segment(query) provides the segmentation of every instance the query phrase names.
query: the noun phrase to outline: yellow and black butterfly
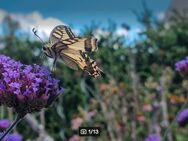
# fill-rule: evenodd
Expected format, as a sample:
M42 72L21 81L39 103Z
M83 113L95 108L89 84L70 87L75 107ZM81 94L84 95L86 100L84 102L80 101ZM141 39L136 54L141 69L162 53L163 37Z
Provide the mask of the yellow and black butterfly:
M87 53L93 52L97 50L97 39L93 37L85 38L76 37L69 27L64 25L59 25L54 28L51 33L49 38L49 42L43 46L42 51L45 55L49 57L54 59L53 66L54 69L56 66L57 59L61 59L66 65L75 70L78 70L78 66L90 75L96 78L100 76L102 71L97 65L95 61L90 58ZM33 27L33 31L36 36L42 41L40 37L36 34L36 31Z

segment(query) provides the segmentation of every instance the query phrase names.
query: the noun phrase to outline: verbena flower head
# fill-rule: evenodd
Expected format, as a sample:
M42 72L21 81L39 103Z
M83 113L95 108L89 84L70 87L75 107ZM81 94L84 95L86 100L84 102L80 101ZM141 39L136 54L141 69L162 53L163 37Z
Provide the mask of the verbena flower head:
M161 141L160 138L160 136L156 134L151 134L144 140L147 141Z
M0 131L4 131L5 130L9 127L11 123L10 120L6 119L1 119L0 122Z
M17 113L22 114L30 113L32 112L39 111L43 108L49 106L60 93L62 93L63 89L59 87L58 83L59 81L55 79L50 76L50 73L47 68L39 66L40 65L24 65L19 62L12 59L3 55L0 55L0 103L4 105L9 107L13 107L16 111Z
M181 73L184 74L188 74L188 57L184 58L186 59L180 61L175 64L176 70Z
M188 122L188 109L185 109L179 113L176 120L179 125L181 126L185 126Z

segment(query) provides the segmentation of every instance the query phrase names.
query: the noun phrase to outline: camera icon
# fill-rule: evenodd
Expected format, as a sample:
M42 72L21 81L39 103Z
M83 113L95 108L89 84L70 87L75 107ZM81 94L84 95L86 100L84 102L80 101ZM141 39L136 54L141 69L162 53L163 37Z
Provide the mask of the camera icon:
M87 135L87 129L80 129L80 135Z

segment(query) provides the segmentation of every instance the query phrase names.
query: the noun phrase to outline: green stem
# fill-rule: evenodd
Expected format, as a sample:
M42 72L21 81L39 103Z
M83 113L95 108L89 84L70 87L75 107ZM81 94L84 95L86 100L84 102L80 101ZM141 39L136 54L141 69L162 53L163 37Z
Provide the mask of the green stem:
M18 115L15 120L11 125L0 138L0 141L2 141L5 136L19 123L23 118L25 116L23 116L19 114Z
M2 120L4 117L4 107L2 105L0 109L1 111L1 116L0 114Z

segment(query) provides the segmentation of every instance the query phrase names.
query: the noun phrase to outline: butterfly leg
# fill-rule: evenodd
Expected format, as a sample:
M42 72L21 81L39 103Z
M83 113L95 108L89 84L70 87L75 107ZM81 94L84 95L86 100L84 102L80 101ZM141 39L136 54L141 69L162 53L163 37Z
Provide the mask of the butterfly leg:
M44 57L44 53L41 51L39 55L39 56L42 60Z
M52 71L53 72L55 72L56 68L57 57L56 56L53 62Z

